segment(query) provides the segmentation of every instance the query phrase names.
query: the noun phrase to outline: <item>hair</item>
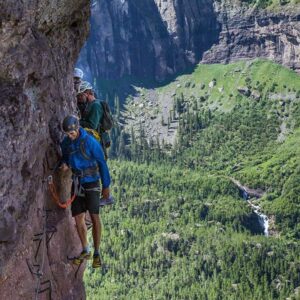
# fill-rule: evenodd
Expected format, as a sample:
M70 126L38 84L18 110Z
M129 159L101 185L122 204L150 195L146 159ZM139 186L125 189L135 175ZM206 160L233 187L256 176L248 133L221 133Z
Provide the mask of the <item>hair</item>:
M94 91L90 89L86 89L88 90L85 90L85 93L89 94L94 96Z

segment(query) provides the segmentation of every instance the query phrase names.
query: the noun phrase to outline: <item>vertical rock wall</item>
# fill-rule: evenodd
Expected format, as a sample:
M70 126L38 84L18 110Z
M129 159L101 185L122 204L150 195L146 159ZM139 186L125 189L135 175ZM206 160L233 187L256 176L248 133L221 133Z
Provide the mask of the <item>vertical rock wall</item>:
M213 1L191 0L95 0L92 10L91 25L92 31L81 56L80 65L87 73L91 73L93 78L113 79L128 75L132 75L141 78L155 79L159 81L163 80L167 77L196 64L201 58L204 51L208 50L217 39L220 28L213 10Z
M59 124L64 116L74 109L72 85L72 70L80 49L87 35L88 30L87 21L89 17L89 0L50 0L12 1L5 0L0 3L0 153L0 207L0 291L1 299L36 299L36 288L47 290L38 295L38 299L49 299L50 292L53 299L84 299L84 291L81 281L74 278L74 269L68 262L66 256L76 251L77 235L68 210L64 211L52 204L43 179L50 174L50 168L55 165L57 143L60 138ZM38 274L32 274L29 268ZM39 240L41 244L38 251Z
M299 32L300 16L300 8L299 4L279 6L270 10L259 9L239 0L98 0L94 0L91 22L92 32L83 51L80 56L80 66L84 69L88 79L114 79L123 77L128 75L140 78L154 79L161 81L200 62L207 63L226 63L241 59L266 58L300 71L300 36Z
M280 12L274 11L253 10L246 7L233 7L231 1L225 0L215 3L215 10L220 24L222 24L222 29L219 36L219 41L209 50L203 56L203 63L226 63L243 59L266 58L278 63L282 64L299 72L300 70L300 5L295 5L287 7L283 6Z

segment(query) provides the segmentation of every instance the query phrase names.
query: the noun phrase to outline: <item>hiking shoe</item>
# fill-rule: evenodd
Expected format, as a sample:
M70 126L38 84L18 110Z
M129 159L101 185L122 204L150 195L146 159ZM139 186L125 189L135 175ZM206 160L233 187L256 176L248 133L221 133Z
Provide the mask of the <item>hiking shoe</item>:
M92 266L93 268L97 268L101 267L101 259L100 255L94 255L93 257L93 261Z
M113 197L111 196L107 199L101 198L99 204L100 206L111 205L115 203L113 202L115 202Z
M80 255L79 256L74 258L73 260L73 264L78 265L79 265L86 259L90 259L91 257L91 252L82 251Z

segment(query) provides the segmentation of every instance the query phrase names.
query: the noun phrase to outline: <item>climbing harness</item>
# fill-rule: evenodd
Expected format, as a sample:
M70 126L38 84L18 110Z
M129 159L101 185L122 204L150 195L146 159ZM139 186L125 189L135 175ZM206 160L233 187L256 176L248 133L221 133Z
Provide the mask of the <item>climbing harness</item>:
M83 170L76 169L72 169L72 171L73 175L77 177L94 176L99 174L99 170L97 165L89 168L87 168Z
M100 187L90 188L83 188L79 181L79 177L90 176L94 176L92 175L98 174L98 167L96 166L97 167L92 167L85 170L76 170L72 169L73 175L73 181L74 193L67 201L63 202L60 199L57 190L53 181L53 179L52 175L48 176L48 180L47 178L49 190L51 194L51 197L56 204L60 207L65 209L71 205L74 200L75 200L76 196L83 197L85 196L84 192L87 191L94 191L101 192L101 191Z

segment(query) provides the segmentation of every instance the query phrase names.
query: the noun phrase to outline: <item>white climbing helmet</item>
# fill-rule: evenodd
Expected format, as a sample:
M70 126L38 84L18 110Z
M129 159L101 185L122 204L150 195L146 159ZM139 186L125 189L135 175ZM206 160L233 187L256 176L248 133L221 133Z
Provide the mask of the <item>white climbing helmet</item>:
M81 93L82 93L87 90L93 90L93 89L92 85L88 82L86 81L82 81L79 86L78 94Z
M84 74L82 70L78 68L75 68L74 70L73 77L76 77L82 79Z

